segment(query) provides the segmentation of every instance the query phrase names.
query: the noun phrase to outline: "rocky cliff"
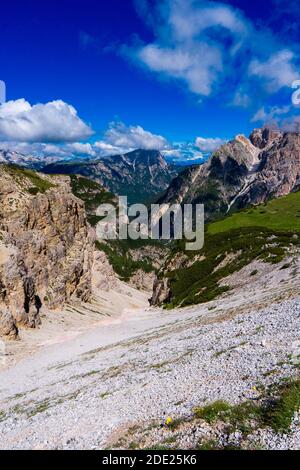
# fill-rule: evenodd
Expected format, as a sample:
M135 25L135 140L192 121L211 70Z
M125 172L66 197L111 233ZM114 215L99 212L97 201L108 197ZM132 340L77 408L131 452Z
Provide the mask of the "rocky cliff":
M239 207L243 207L249 204L257 204L262 203L271 198L275 198L286 195L293 191L298 190L300 183L300 134L296 133L286 133L272 132L267 139L267 141L263 140L260 144L262 149L259 155L259 164L253 181L247 186L247 191L239 197ZM261 135L264 136L264 130L260 130ZM250 137L253 141L253 133Z
M222 280L232 273L240 273L241 269L253 263L253 269L248 271L247 283L253 282L250 276L257 274L255 263L262 261L274 264L283 263L278 271L290 265L283 259L292 253L296 261L299 256L299 225L300 149L300 133L282 133L276 129L254 129L248 140L245 136L238 136L215 152L207 163L187 169L174 180L159 202L204 203L207 222L204 247L201 251L188 254L179 246L173 255L168 257L155 282L151 302L154 305L166 304L173 307L208 301L224 293L231 287ZM254 207L263 203L264 207ZM220 219L217 223L212 220Z
M93 256L93 237L87 221L83 202L71 193L70 178L61 176L47 176L12 166L0 165L0 334L16 338L19 326L34 327L40 323L40 310L45 306L50 309L62 307L66 302L87 301L91 294L91 267Z
M233 140L220 147L205 164L192 167L185 170L174 179L165 193L159 200L160 203L176 202L183 203L204 203L206 220L211 220L236 209L240 209L250 204L262 203L272 198L286 195L298 189L300 181L300 134L294 133L285 133L275 130L265 128L254 130L248 140L244 135L239 135Z

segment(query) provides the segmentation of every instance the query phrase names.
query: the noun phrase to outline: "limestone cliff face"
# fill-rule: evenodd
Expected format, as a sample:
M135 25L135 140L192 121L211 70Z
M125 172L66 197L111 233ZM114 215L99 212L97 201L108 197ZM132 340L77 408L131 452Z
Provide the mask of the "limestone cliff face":
M39 311L44 305L51 309L62 307L66 302L85 301L89 300L91 293L91 268L93 256L93 236L86 219L84 203L71 193L68 177L59 176L51 177L5 165L0 165L0 334L15 337L20 326L35 327L40 323Z
M181 173L172 182L163 196L159 199L158 203L203 203L205 207L205 216L207 221L234 210L243 208L250 204L257 204L265 202L270 199L282 196L299 189L300 185L300 133L286 133L266 128L254 130L248 140L244 135L239 135L233 140L221 146L210 158L205 164L188 168Z
M239 204L241 208L250 203L258 204L266 201L271 198L274 198L286 195L293 191L299 190L300 184L300 134L296 133L286 133L282 135L277 133L268 143L263 149L260 155L260 163L257 172L256 177L249 186L247 191L240 197Z
M171 292L169 282L167 278L162 278L164 279L156 279L154 282L153 287L153 291L152 296L150 300L150 305L155 306L159 306L166 302L170 301L171 297Z
M211 157L206 163L188 168L181 172L178 177L173 180L165 194L159 199L158 203L188 203L197 204L204 203L205 207L205 215L206 219L210 220L217 214L221 213L225 214L229 207L231 201L242 189L248 176L253 170L258 163L258 155L259 151L248 139L240 135L233 140L220 147Z

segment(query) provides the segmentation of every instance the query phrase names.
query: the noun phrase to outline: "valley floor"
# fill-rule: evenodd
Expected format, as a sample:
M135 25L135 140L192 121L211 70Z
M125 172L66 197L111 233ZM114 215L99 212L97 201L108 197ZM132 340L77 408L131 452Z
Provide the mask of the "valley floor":
M221 424L213 426L204 419L194 420L193 408L221 400L235 405L247 401L258 403L267 387L297 377L299 356L300 300L297 296L299 287L294 281L289 285L251 292L244 289L237 293L207 304L171 311L166 311L147 307L147 293L132 293L119 298L119 313L100 320L95 317L84 333L76 327L70 336L61 324L61 336L53 333L51 343L35 344L30 356L24 357L0 372L0 449L86 449L155 447L160 448L196 448L210 441L220 443L233 441L233 445L239 446L243 437L238 431L225 434ZM247 445L257 448L278 449L285 448L300 449L300 430L298 418L295 413L289 433L277 433L269 428L257 429L250 434ZM21 349L28 335L40 334L28 331L16 347ZM171 417L176 426L164 426L167 417ZM109 294L104 301L108 313ZM128 306L128 297L133 304ZM22 357L18 351L17 360Z

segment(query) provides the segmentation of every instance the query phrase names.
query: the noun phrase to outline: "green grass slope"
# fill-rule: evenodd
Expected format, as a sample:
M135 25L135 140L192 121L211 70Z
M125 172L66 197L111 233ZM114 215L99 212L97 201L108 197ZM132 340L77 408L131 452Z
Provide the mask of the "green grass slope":
M267 204L249 208L249 209L234 213L234 214L222 220L212 223L208 227L208 234L215 234L238 228L245 227L261 227L279 230L300 230L300 192L296 192L280 198L269 201Z
M184 252L182 241L175 245L170 255L168 264L161 276L169 277L171 292L171 302L166 305L167 308L190 305L209 301L230 289L226 284L220 284L221 280L238 271L255 259L276 264L284 259L288 251L295 251L300 244L300 191L276 200L273 200L262 206L252 207L229 216L220 221L209 224L206 228L204 246L199 252ZM189 256L189 266L171 270L172 258L181 251L183 256ZM196 255L199 260L192 261Z
M91 225L95 226L99 220L103 218L96 215L96 210L100 204L110 204L114 206L117 204L115 195L112 193L106 190L98 183L87 178L77 175L70 175L72 192L75 196L84 201L88 220Z
M17 181L21 182L25 179L29 180L32 186L27 188L27 192L33 195L40 193L44 193L48 190L56 186L50 182L46 179L42 178L40 174L33 170L23 168L16 165L10 165L4 164L3 167L6 172L13 178Z

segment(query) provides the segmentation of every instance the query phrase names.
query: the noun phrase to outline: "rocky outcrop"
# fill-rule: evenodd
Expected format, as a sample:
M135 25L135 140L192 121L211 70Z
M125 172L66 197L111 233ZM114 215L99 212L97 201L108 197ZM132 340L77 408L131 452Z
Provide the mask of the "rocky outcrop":
M92 288L93 292L99 290L104 291L108 291L117 287L117 283L118 277L112 267L105 252L99 250L95 250L94 254L94 258L92 274Z
M154 272L155 271L150 272L146 272L141 269L136 270L129 280L129 284L138 289L139 290L143 290L147 291L152 292L153 287L156 276Z
M245 194L240 197L239 203L239 207L243 207L248 204L257 204L262 203L271 198L275 198L286 195L293 191L298 190L300 183L300 134L294 133L286 133L282 135L277 134L274 140L269 143L267 147L264 148L260 154L260 163L253 181Z
M259 161L258 157L259 151L245 136L239 135L233 140L220 147L211 157L206 163L188 168L181 173L174 179L166 192L158 201L160 203L180 203L205 204L205 216L207 220L212 219L216 214L225 213L228 209L230 202L242 189L248 176L256 167Z
M248 140L244 135L239 135L233 140L221 146L205 164L186 169L174 179L164 195L159 199L158 203L203 203L205 207L205 220L210 220L235 209L240 209L250 204L256 204L265 202L271 198L286 195L298 189L300 184L300 134L294 133L282 133L277 130L265 128L254 130Z
M166 278L159 279L157 278L154 282L153 287L153 291L152 296L149 301L150 305L157 306L162 305L165 303L169 302L171 298L171 294L170 285L168 278L164 277Z
M260 149L264 149L265 148L276 140L278 140L282 137L282 133L277 129L274 129L266 127L264 128L258 128L253 130L249 137L250 142L256 147Z
M145 245L134 249L130 249L128 253L133 260L134 261L146 261L152 265L154 269L159 269L164 264L164 260L168 252L164 245L159 246L152 244L148 245Z
M93 254L93 236L87 223L84 203L71 193L69 177L51 177L15 167L0 165L0 334L15 337L20 326L35 327L40 324L40 310L45 306L50 309L60 308L67 302L88 301L91 294L91 269Z

